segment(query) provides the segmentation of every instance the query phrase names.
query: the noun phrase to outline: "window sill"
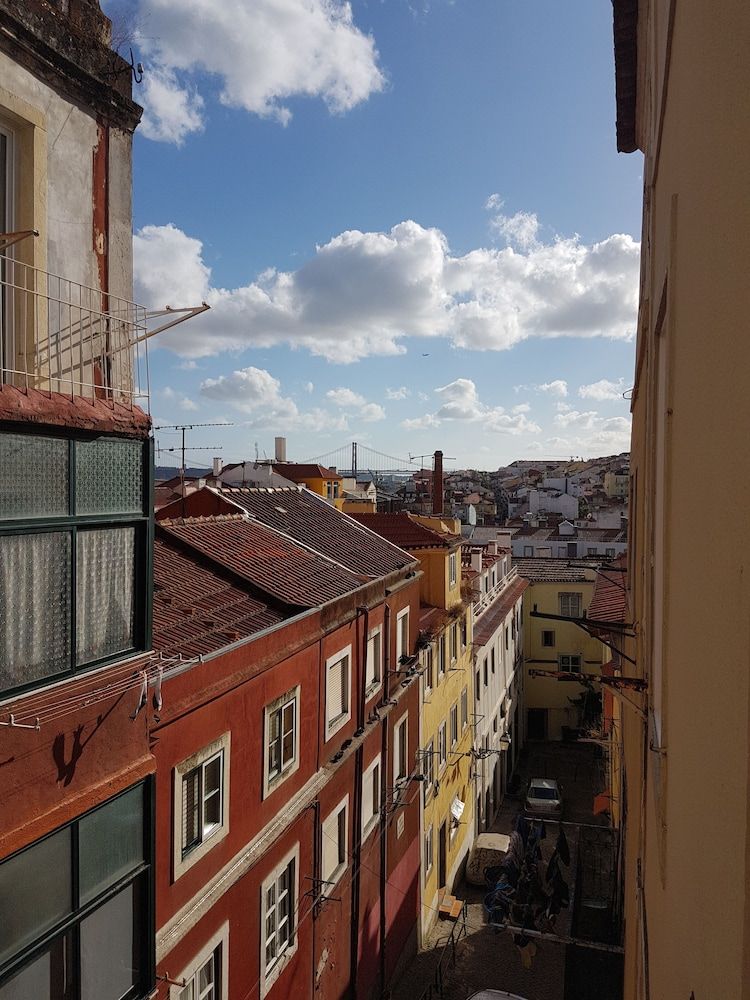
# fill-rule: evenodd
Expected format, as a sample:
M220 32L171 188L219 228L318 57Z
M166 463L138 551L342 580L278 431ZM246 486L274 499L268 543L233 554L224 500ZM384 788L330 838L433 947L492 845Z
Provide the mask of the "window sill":
M326 737L324 742L328 742L351 720L351 711L345 714L337 717L327 723Z

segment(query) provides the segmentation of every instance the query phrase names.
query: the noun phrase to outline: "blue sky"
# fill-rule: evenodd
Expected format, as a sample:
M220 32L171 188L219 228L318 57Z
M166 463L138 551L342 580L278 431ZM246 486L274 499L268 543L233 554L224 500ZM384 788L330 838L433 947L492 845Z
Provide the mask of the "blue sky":
M621 397L632 381L640 224L641 158L615 153L611 6L598 0L436 0L420 5L398 0L340 6L333 0L184 0L117 0L105 8L116 17L124 10L147 76L135 95L147 109L134 146L135 293L149 305L211 303L212 311L151 343L152 413L159 424L229 419L235 426L192 432L192 445L221 445L225 460L253 457L254 443L270 454L275 433L287 435L290 457L302 460L358 439L390 454L423 453L441 447L461 464L492 468L518 457L608 454L628 447L628 405Z

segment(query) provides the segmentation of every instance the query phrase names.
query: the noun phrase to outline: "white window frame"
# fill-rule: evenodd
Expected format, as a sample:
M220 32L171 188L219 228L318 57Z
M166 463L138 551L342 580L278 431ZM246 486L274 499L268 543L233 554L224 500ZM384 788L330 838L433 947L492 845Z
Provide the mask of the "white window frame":
M581 653L560 653L558 656L558 669L562 671L578 672L582 672L583 666L583 658ZM569 663L567 665L562 661L569 660L578 659L578 667L574 666Z
M264 778L263 795L264 799L299 769L299 744L300 721L299 717L300 707L300 685L275 699L264 707L264 734L263 741L264 763ZM269 764L269 748L271 716L277 711L282 710L282 722L283 720L283 708L294 702L294 757L287 763L282 765L281 770L274 775L270 775ZM283 746L283 731L282 733L282 748Z
M434 688L435 680L434 674L435 668L435 660L433 644L429 643L423 651L423 694L425 698L429 696Z
M199 1000L200 996L198 989L198 976L200 971L211 958L220 946L221 956L219 989L215 994L218 1000L229 1000L228 984L229 980L229 921L221 926L217 932L176 978L178 982L184 982L186 986L171 985L169 991L169 1000L181 1000L182 992L191 982L194 988L193 993L194 1000Z
M298 945L297 920L297 902L299 898L299 864L300 846L298 842L294 847L267 877L261 885L260 910L260 932L259 936L261 977L260 982L260 1000L265 997L297 950ZM294 860L294 876L292 905L290 909L292 924L290 941L271 966L266 966L266 947L268 939L266 935L266 925L267 911L266 907L267 893L272 884L277 884L283 872L288 868Z
M461 695L461 732L463 733L468 726L468 720L469 716L468 709L468 687L465 686L462 690Z
M559 592L559 611L561 616L573 618L581 617L583 612L583 596L582 592ZM571 613L571 607L577 608L576 613Z
M441 723L438 730L438 775L442 774L447 766L447 720L444 719Z
M325 733L324 742L327 742L350 721L352 714L352 648L351 643L326 659L325 674ZM329 704L328 697L329 677L331 669L345 658L347 659L348 667L345 676L342 681L346 686L346 694L347 710L333 718L329 717Z
M326 817L322 823L322 832L321 841L322 845L321 870L321 877L323 881L322 891L325 895L341 877L348 867L349 859L349 823L350 819L349 802L349 795L347 794ZM324 864L326 852L326 844L332 841L335 842L339 856L336 867L330 872L326 871ZM340 821L339 816L343 810L344 816L344 824L343 828L344 836L343 851L339 836ZM343 858L339 857L343 852Z
M458 744L459 732L459 709L458 702L455 702L450 709L450 743L451 749L455 748Z
M430 796L434 790L435 775L434 752L434 738L429 741L424 750L422 756L422 770L424 778L424 783L423 787L424 793L424 803L426 804Z
M459 639L458 626L457 622L453 622L450 631L450 644L451 666L455 666L458 657L459 645Z
M397 613L396 620L396 661L397 667L401 662L402 656L408 656L409 618L410 608L406 607ZM406 619L407 650L403 649L403 627L402 622Z
M431 823L424 835L424 874L426 882L434 866L434 845L433 826Z
M455 552L449 554L449 588L451 589L455 587L457 580L457 557Z
M409 776L408 757L408 713L404 713L394 725L393 734L393 783L395 791L398 781L403 781ZM405 736L406 760L401 760L400 732L403 725L405 728ZM399 774L403 768L403 775Z
M210 744L176 765L173 770L173 877L175 881L226 837L229 831L230 805L230 756L231 736L230 732L226 732ZM222 755L221 778L221 822L205 835L200 842L183 855L182 803L183 799L183 778L197 767L201 767L220 754Z
M367 651L365 673L365 695L368 698L381 688L383 676L383 629L381 625L378 625L369 630L368 634ZM374 665L374 669L371 669L371 655L370 657L371 644L377 637L377 661Z
M363 791L362 802L362 836L363 840L374 830L378 823L382 806L382 779L381 756L379 753L370 763L364 771L362 782ZM374 805L374 792L377 786L377 809L373 809ZM374 781L376 768L377 772L376 785Z

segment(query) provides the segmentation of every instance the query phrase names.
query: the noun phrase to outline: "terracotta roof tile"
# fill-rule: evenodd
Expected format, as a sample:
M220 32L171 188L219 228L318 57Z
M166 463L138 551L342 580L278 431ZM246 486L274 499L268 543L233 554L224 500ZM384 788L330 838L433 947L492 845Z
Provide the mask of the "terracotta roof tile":
M150 417L136 405L128 406L106 399L93 399L56 392L20 388L3 384L0 388L0 421L22 422L42 426L56 426L129 437L144 438L148 436L151 424Z
M512 609L529 585L529 581L525 579L517 579L506 591L502 592L491 606L483 613L474 626L473 637L474 646L480 647L486 644L492 637L497 629Z
M170 655L196 656L207 653L280 622L284 616L249 593L246 588L207 566L202 558L185 551L157 528L154 552L154 650Z
M359 523L396 545L404 549L435 547L450 548L461 541L461 537L443 533L426 526L414 518L407 511L398 513L355 513L351 515Z
M601 570L597 575L593 598L587 612L588 617L596 621L615 622L625 622L627 615L626 572L613 572L609 573L605 570ZM627 557L623 555L614 561L612 565L625 568L627 564Z
M584 567L570 566L565 558L528 557L530 558L513 558L512 563L517 569L518 574L533 583L537 582L544 583L548 582L573 583L593 583L593 569L588 569Z
M297 482L303 479L318 478L333 480L340 480L343 478L334 470L315 463L290 463L274 462L273 467L277 473L294 482Z
M275 531L282 532L302 545L340 564L358 575L374 578L381 577L414 564L414 558L360 523L360 516L350 516L341 512L311 491L292 488L267 489L261 488L224 488L220 495Z
M314 607L357 589L364 582L361 577L302 547L253 519L238 514L159 521L157 526L167 534L181 541L274 599L295 607L306 608Z

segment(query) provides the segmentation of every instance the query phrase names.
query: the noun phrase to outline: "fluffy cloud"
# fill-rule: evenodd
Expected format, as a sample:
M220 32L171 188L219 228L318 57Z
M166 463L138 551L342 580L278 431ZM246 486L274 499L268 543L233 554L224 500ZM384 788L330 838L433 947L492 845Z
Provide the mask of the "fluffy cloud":
M621 400L624 389L624 378L620 378L616 383L606 379L602 379L591 384L583 385L578 388L578 395L582 398L588 398L598 401Z
M302 413L292 398L281 395L281 382L264 369L248 367L219 377L206 379L201 384L200 391L206 398L227 403L248 416L247 425L254 427L271 427L279 429L304 429L316 431L349 429L346 415L334 415L318 408Z
M562 403L563 408L553 417L553 423L559 428L564 429L566 437L551 438L549 442L581 454L596 455L619 453L630 448L631 423L629 418L622 416L606 418L601 417L597 411L578 411Z
M373 355L404 354L403 337L447 337L455 346L478 350L505 350L529 338L596 337L631 339L637 311L639 245L628 235L615 235L587 247L575 236L520 253L511 248L476 249L461 257L453 256L442 232L407 221L394 226L388 233L348 231L317 247L315 255L295 272L267 270L250 283L231 290L213 285L200 242L171 225L143 227L135 236L136 289L139 300L150 306L194 304L206 300L212 311L161 337L160 342L186 357L198 357L231 350L289 344L342 364Z
M544 383L537 386L538 391L543 392L562 397L566 397L568 394L568 388L566 380L557 379L548 383Z
M515 247L524 252L539 247L538 237L540 225L536 214L522 211L509 216L501 211L504 206L504 202L498 194L493 194L487 200L485 208L494 213L490 220L490 230L503 238L508 246Z
M434 413L403 421L402 426L407 429L416 430L438 427L444 422L464 422L481 424L483 430L514 435L526 433L539 433L542 429L525 415L529 408L523 405L509 412L502 406L491 407L481 401L478 395L475 383L470 379L460 378L444 386L436 388L434 392L440 403L439 409Z
M167 386L160 392L163 398L175 404L181 409L185 411L196 411L198 407L194 400L185 395L182 395L169 386Z
M340 387L326 392L326 397L342 409L355 412L360 419L366 422L373 422L385 419L385 410L378 404L369 402L361 395L346 387Z
M386 388L386 398L390 400L402 400L407 398L410 394L409 388L402 386L396 389Z
M351 5L343 0L205 0L177 3L173 0L139 0L138 17L144 27L138 40L147 66L144 96L146 109L144 134L153 139L177 142L203 125L203 102L190 83L195 72L209 74L218 81L220 102L286 124L292 116L286 101L295 96L322 98L332 113L344 113L385 87L385 78L379 66L374 40L355 25Z

